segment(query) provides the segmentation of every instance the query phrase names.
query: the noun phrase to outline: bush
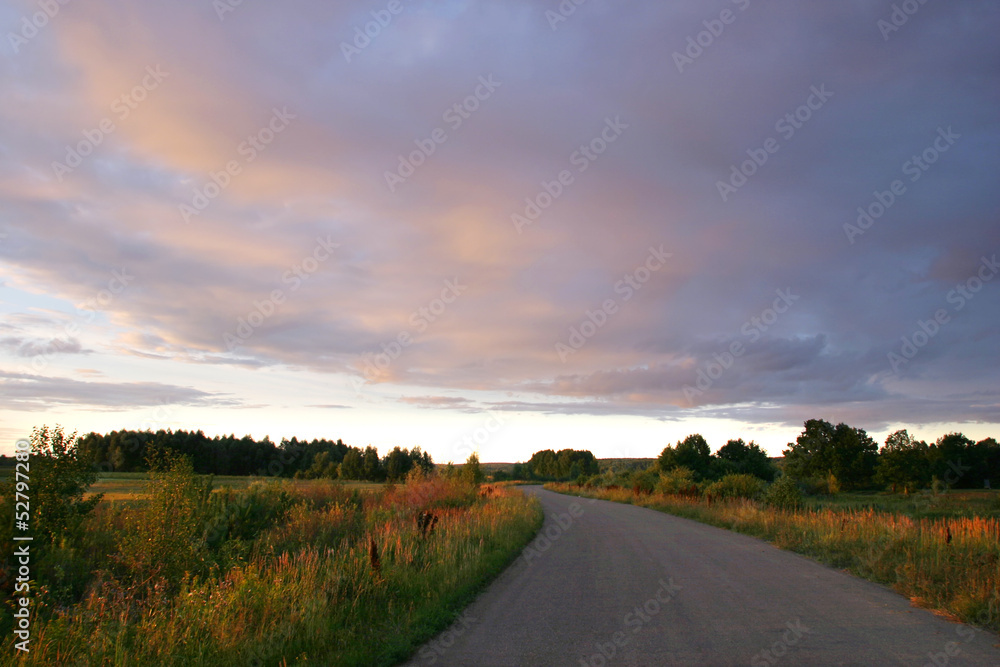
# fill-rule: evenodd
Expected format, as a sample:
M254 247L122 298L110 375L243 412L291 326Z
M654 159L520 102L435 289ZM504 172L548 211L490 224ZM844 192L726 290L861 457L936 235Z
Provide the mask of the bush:
M662 493L675 495L680 494L694 495L698 492L693 471L687 467L680 466L660 474L660 478L657 490Z
M92 467L91 462L79 449L79 439L75 432L67 436L60 425L50 430L47 426L33 428L31 436L30 477L31 481L31 519L36 536L46 543L53 543L61 538L75 536L85 516L91 512L101 500L100 494L83 501L84 491L96 481L97 476Z
M174 452L150 455L149 499L125 511L122 537L120 541L120 561L127 569L135 581L149 581L164 580L169 587L177 586L185 573L194 573L204 566L204 527L211 487L211 479L202 479L194 474L190 460Z
M740 498L755 500L760 498L767 487L766 482L751 474L728 474L721 479L709 485L704 491L705 495L715 498L733 499Z
M632 488L642 492L649 493L654 492L657 488L660 480L660 476L654 467L641 472L634 472L631 476L630 480Z
M773 483L768 487L764 496L764 501L770 506L779 509L785 509L789 510L796 509L801 506L803 499L802 493L795 481L791 478L787 476L781 476Z
M210 549L215 549L222 543L230 539L253 540L265 529L282 520L287 512L292 502L290 495L276 483L255 482L243 490L238 491L230 487L224 487L210 496L208 516L204 534L205 543Z

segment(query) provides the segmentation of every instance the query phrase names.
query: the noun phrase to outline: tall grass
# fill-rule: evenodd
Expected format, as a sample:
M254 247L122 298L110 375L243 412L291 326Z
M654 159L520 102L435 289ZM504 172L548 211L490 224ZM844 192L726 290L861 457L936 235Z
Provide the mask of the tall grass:
M659 494L637 494L629 490L585 488L567 484L550 484L545 487L559 492L639 505L765 539L779 547L809 556L834 567L846 569L854 574L891 587L917 605L946 612L963 621L1000 631L1000 519L983 517L919 518L867 509L859 510L817 509L779 510L751 500L715 500Z
M183 488L183 479L160 481L161 506L154 490L149 501L100 507L88 521L89 549L113 550L104 566L90 570L85 593L75 603L59 610L49 607L33 622L31 652L19 665L272 665L305 662L328 665L388 665L406 657L422 642L446 627L480 588L509 563L542 525L540 504L514 488L483 491L460 481L433 477L365 493L347 491L335 484L287 484L266 492L254 487L205 496L203 487ZM423 536L417 525L417 515L427 510L439 518L432 532ZM199 517L206 530L200 539L191 539L190 516ZM6 632L0 660L9 660L15 652ZM142 538L155 547L155 553L142 551ZM162 523L167 509L178 521ZM182 538L171 546L165 535Z

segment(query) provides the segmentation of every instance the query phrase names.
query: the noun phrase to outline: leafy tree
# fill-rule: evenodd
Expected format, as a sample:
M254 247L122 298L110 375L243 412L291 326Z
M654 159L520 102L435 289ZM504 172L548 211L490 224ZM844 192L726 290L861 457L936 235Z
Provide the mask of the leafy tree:
M697 479L702 479L711 476L712 458L708 443L699 433L688 436L673 447L668 446L661 453L657 460L657 466L661 472L667 472L678 467L684 467L692 471Z
M599 470L599 464L591 451L583 450L563 449L558 452L548 449L534 453L526 466L530 471L530 476L534 478L547 479L573 479L581 474L596 474ZM574 464L577 466L575 470L576 474L574 477Z
M363 456L362 468L363 472L362 475L365 480L374 481L383 481L385 478L385 472L380 460L376 449L370 445L366 447Z
M409 452L396 445L385 458L384 463L384 467L386 476L389 481L398 481L404 479L413 465Z
M1000 487L1000 444L993 438L987 438L976 443L973 449L972 476L977 487L989 485L992 489Z
M84 492L98 479L90 457L80 451L77 433L66 435L61 425L50 429L47 425L33 428L30 439L31 456L29 461L30 467L31 519L33 535L45 543L56 543L61 537L71 535L78 530L85 516L93 510L101 500L101 494L83 501Z
M874 472L878 449L876 444L863 429L851 427L843 423L833 426L825 420L812 419L805 422L805 428L794 444L784 451L786 473L796 479L830 479L832 492L840 488L863 488L871 482Z
M899 488L908 492L930 484L931 475L927 444L910 436L907 430L903 429L890 434L886 439L885 444L881 449L876 468L875 481L891 489L895 493Z
M461 475L462 479L471 484L478 485L484 481L485 477L477 454L474 451L468 458L461 471Z
M973 457L973 441L960 433L950 433L939 438L934 445L931 445L929 455L932 473L935 477L943 482L946 487L969 488L975 486L972 461Z
M345 454L339 470L339 475L340 479L353 480L361 479L363 475L363 456L361 451L357 448L352 448Z
M741 439L731 439L717 451L716 456L726 474L750 474L766 481L773 481L776 471L767 454L761 447L752 441L748 445Z
M669 445L664 448L656 460L656 464L660 472L665 473L675 469L678 465L676 458L676 449L672 446Z

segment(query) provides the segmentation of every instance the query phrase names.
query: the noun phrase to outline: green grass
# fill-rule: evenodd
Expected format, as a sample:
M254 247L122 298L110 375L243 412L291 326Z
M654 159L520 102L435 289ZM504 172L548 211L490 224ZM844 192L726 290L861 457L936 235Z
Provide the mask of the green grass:
M858 510L870 509L878 512L902 514L912 518L983 517L993 517L1000 518L1000 490L958 490L936 494L926 491L906 495L886 493L856 492L847 492L829 496L816 496L806 498L806 506L813 509Z
M104 494L104 500L110 502L136 500L144 497L148 494L149 478L148 473L132 473L113 472L99 474L97 482L87 491L86 498L98 494ZM273 482L276 478L251 476L212 476L213 487L217 489L222 488L244 489L256 482ZM349 491L355 489L367 491L380 489L386 485L380 483L353 481L337 482ZM328 484L330 480L287 480L292 488L307 488L311 486Z
M708 502L705 498L635 493L630 490L579 487L567 484L548 484L545 488L564 493L639 505L760 538L877 583L888 585L917 605L933 609L972 624L1000 632L1000 519L995 514L996 492L947 493L930 509L922 505L911 506L912 499L850 494L809 500L811 506L796 510L778 510L750 500ZM993 513L989 516L972 515L981 506ZM880 508L858 509L862 505L878 501ZM895 506L911 512L892 511Z
M66 552L64 566L72 569L72 557L84 561L88 552L98 567L78 568L88 580L85 594L61 612L41 594L42 617L33 620L31 652L20 664L141 665L391 665L409 656L422 643L447 627L476 593L511 562L542 525L539 501L511 488L478 489L460 481L434 477L389 488L315 481L288 481L232 491L234 501L254 491L257 500L232 505L252 516L258 507L287 507L279 520L264 526L247 541L229 538L215 552L186 540L160 539L158 530L175 531L190 520L204 521L196 503L185 504L184 498L197 499L196 486L177 478L158 484L145 502L100 504L77 541ZM193 563L187 574L169 580L155 575L159 563ZM416 515L425 508L439 517L433 532L425 536L417 529ZM0 662L6 665L13 653L11 633L4 626ZM117 478L106 481L137 484L131 491L144 490L141 478ZM377 570L370 555L373 542L378 554ZM119 559L100 558L101 553L122 553ZM147 533L152 536L148 553L143 553Z

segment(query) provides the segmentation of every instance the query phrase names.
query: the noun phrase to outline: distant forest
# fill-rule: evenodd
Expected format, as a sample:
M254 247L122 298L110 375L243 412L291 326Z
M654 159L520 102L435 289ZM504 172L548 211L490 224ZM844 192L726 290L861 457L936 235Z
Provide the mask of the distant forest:
M403 480L414 467L430 473L435 466L431 456L417 447L410 449L395 447L381 458L375 446L360 448L347 445L342 440L316 439L311 440L283 439L277 445L267 437L259 441L249 436L238 438L233 435L209 438L202 431L170 430L146 431L122 430L105 434L91 433L80 437L79 450L101 472L148 472L150 454L159 451L173 451L188 457L197 474L241 476L248 475L293 478L324 478L380 482ZM536 452L528 462L506 465L493 471L493 480L515 479L540 481L570 479L598 473L598 462L590 451L564 449L559 451L547 450ZM0 466L13 463L13 458L0 456Z
M258 441L249 436L238 438L232 435L209 438L201 431L170 430L148 431L121 430L102 435L91 432L80 439L80 451L91 459L100 470L112 472L148 472L147 455L155 450L171 450L189 457L196 473L240 476L247 475L310 478L321 477L376 481L393 481L403 479L415 466L429 472L434 467L430 455L417 447L410 449L395 447L382 458L371 445L363 449L346 445L342 440L314 439L310 441L284 438L277 445L267 437Z

